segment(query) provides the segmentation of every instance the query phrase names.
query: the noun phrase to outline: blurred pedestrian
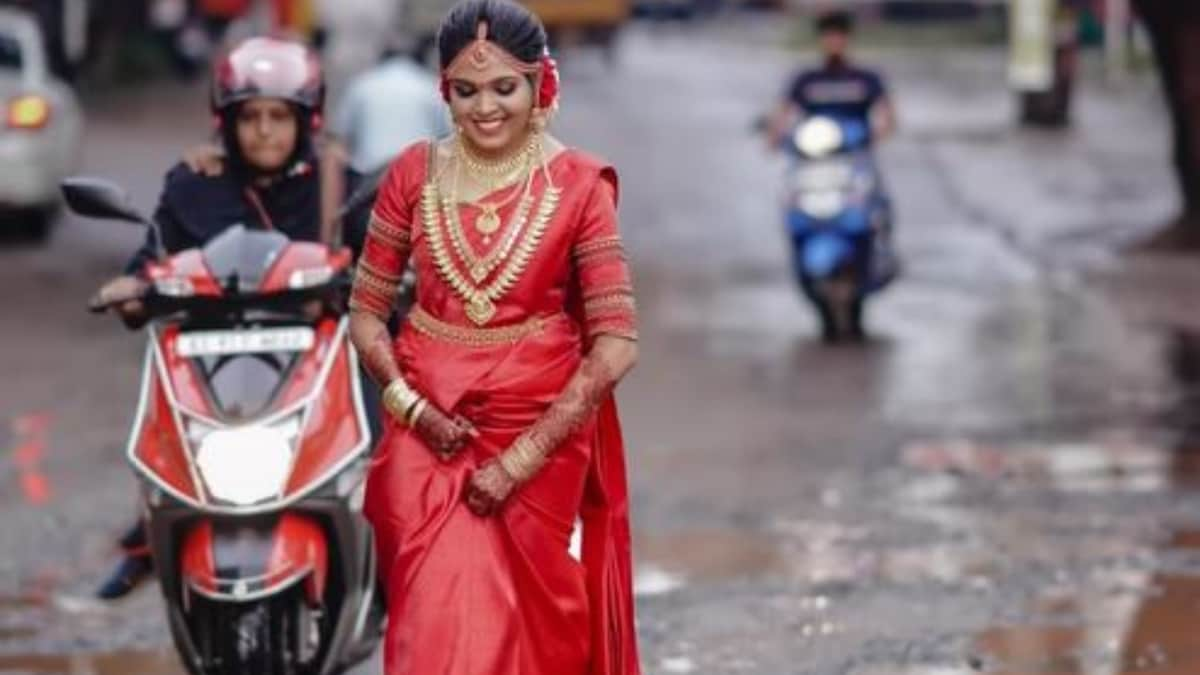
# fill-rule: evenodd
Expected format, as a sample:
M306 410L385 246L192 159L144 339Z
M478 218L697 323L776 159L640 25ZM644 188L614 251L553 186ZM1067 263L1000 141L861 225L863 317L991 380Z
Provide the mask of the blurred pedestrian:
M617 223L617 175L612 166L566 146L544 131L558 98L558 71L548 55L545 29L530 11L507 0L467 0L450 11L439 32L443 95L457 128L454 137L412 145L394 162L376 202L352 297L351 334L358 353L384 391L384 406L393 415L368 480L364 511L374 526L390 616L385 644L385 673L393 675L637 675L639 671L634 624L628 503L622 440L612 392L637 359L636 324L632 287ZM394 342L386 329L397 284L411 257L417 276L417 302ZM583 518L583 560L572 559L568 546L577 518Z
M332 101L340 101L350 81L359 73L377 64L379 56L385 47L401 4L393 0L315 0L314 8L323 36L323 58L327 71Z
M894 107L883 76L876 71L859 65L850 57L854 18L849 12L839 10L823 13L816 18L815 27L823 60L819 67L804 70L794 76L779 107L770 124L769 137L772 147L776 147L785 134L804 117L819 115L863 121L875 141L883 140L895 131L896 121Z
M386 51L380 63L351 81L332 120L331 131L346 148L350 165L360 172L371 172L384 166L397 157L404 148L419 140L447 136L450 132L447 116L437 91L437 79L422 62L423 48L397 38Z

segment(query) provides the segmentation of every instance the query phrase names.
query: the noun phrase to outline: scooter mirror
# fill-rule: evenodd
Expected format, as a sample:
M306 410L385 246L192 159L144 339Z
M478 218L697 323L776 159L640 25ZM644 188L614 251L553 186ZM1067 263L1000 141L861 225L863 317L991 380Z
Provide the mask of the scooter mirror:
M80 215L97 218L119 220L145 225L146 219L129 202L129 197L121 187L107 180L92 177L80 176L66 178L61 184L61 190L70 209Z

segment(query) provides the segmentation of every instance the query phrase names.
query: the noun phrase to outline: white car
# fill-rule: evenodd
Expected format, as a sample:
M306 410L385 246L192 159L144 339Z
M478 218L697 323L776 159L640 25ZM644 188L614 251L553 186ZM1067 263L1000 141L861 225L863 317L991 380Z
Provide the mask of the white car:
M53 77L47 66L42 34L38 24L30 15L18 10L0 8L0 168L0 225L6 229L19 228L32 237L43 239L48 232L60 202L59 182L75 169L83 123L80 107L72 88Z

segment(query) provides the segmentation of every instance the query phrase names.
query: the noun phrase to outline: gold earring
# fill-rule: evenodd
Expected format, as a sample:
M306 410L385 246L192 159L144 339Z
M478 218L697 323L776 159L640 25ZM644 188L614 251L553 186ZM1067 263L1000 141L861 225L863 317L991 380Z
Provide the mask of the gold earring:
M537 109L536 108L531 116L529 125L531 130L537 133L541 133L544 132L549 123L544 113Z

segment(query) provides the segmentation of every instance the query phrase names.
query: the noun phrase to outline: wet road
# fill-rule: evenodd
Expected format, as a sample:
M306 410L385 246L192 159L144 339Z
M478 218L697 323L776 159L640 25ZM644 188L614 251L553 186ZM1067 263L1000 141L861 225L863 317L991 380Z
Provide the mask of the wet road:
M869 309L870 343L830 349L814 341L815 324L793 290L775 207L780 168L749 132L752 120L775 95L793 59L776 47L776 27L757 23L629 35L615 72L590 53L568 60L561 136L613 160L622 171L623 221L637 273L643 325L643 363L622 389L635 497L641 632L647 673L901 675L1200 672L1200 656L1188 630L1200 609L1200 501L1191 453L1199 416L1200 342L1164 320L1142 321L1092 276L1122 269L1108 248L1132 234L1128 223L1154 223L1169 211L1168 176L1149 145L1163 142L1161 116L1147 87L1084 96L1080 128L1066 137L1014 134L997 53L882 54L896 85L905 130L881 155L898 205L905 278ZM141 354L141 340L81 311L89 291L118 267L137 239L133 228L70 219L46 250L8 246L0 254L0 283L17 310L3 316L0 458L0 673L175 674L154 590L109 607L85 599L110 559L112 534L132 513L133 482L121 460ZM96 108L84 150L85 167L129 184L139 204L152 204L162 167L205 130L199 90L155 89ZM1137 144L1119 131L1133 123L1144 131Z

